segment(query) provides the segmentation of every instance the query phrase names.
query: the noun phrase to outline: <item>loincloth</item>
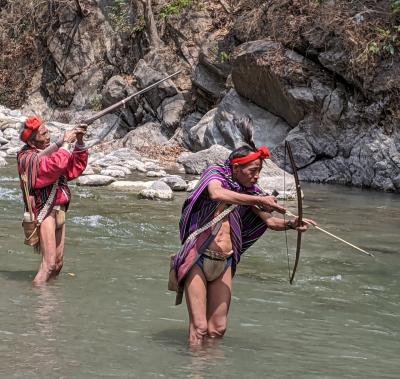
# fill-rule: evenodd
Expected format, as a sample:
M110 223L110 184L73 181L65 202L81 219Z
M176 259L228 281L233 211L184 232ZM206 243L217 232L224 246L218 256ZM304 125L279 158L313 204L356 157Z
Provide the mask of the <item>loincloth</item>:
M197 261L196 260L196 265L201 268L207 281L212 282L223 274L228 268L232 266L233 258L233 250L225 253L208 249L206 249L199 257Z

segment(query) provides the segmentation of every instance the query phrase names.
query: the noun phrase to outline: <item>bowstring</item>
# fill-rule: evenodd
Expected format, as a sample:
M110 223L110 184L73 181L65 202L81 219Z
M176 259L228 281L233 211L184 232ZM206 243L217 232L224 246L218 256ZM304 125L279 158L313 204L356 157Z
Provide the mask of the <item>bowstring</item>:
M287 150L286 145L285 143L284 152L284 176L283 180L284 198L283 196L284 204L285 209L286 207L287 196L286 187L286 175L287 155ZM288 276L290 281L291 274L290 265L289 255L288 242L287 229L286 231L286 227L284 231L285 233L286 250L287 258ZM283 214L284 224L286 224L286 214Z

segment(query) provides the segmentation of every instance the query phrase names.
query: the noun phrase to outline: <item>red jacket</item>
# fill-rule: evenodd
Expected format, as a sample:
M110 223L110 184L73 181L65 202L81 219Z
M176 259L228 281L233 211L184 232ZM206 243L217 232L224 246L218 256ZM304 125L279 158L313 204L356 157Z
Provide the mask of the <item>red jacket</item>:
M62 147L48 156L44 156L39 158L37 149L30 147L27 144L18 154L17 158L18 162L18 166L20 177L24 172L28 180L29 200L32 205L33 211L36 217L44 206L51 192L52 187L54 183L58 183L55 199L52 205L64 205L68 206L71 198L71 194L66 182L72 180L80 176L87 166L88 158L88 154L87 150L82 150L76 147L72 153ZM26 206L26 200L24 195L25 204Z

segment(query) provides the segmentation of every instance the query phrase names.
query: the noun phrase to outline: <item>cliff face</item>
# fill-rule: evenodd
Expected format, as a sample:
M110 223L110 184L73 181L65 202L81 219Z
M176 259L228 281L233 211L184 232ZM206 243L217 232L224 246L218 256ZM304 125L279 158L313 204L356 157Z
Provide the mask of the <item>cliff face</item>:
M118 0L54 2L46 9L35 8L33 0L25 8L31 11L23 31L16 24L17 7L6 1L0 2L2 35L1 42L5 58L0 67L0 102L4 105L23 107L27 112L35 111L64 122L71 122L112 103L178 69L183 69L184 74L131 103L119 114L120 128L116 136L122 137L132 129L152 121L172 143L185 145L196 152L217 144L232 148L241 145L241 137L233 122L247 114L253 118L256 142L271 147L274 161L283 166L283 143L286 138L291 143L302 180L353 185L400 192L400 134L398 125L400 117L399 49L400 33L397 3L392 1L366 1L362 2L289 0L285 1L229 1L163 0L151 1Z

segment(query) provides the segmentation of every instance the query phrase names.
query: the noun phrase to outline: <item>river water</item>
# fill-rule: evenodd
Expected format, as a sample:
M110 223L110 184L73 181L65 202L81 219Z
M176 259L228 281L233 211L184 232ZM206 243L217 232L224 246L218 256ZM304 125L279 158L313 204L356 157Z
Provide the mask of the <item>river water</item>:
M375 258L364 255L316 230L309 231L303 236L302 255L294 285L289 285L285 233L270 231L247 252L239 266L234 282L233 297L226 337L218 343L191 352L186 343L188 318L185 305L173 307L174 295L167 291L168 256L179 248L177 226L181 205L186 194L179 194L172 202L155 202L137 199L135 195L109 191L103 188L85 188L73 186L73 199L67 222L66 262L60 278L42 289L33 288L31 283L39 263L39 257L23 244L20 223L22 208L14 166L0 170L0 378L295 378L400 378L400 322L400 253L399 248L400 204L398 195L387 194L333 186L303 185L305 215L316 219L322 227L374 253ZM293 266L295 243L291 231L288 242L290 259Z

